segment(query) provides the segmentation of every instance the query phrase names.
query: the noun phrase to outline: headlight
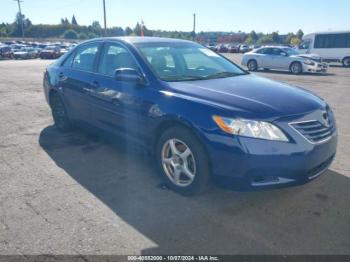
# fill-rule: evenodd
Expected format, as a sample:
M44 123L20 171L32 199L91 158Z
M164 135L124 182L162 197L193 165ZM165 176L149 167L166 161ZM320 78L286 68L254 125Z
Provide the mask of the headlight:
M311 60L307 59L309 60L305 60L304 63L304 64L308 65L312 65L312 66L316 64Z
M267 122L258 121L243 119L235 119L216 116L212 116L215 122L224 132L235 135L269 140L280 141L288 142L289 140L285 135L279 128L272 124Z

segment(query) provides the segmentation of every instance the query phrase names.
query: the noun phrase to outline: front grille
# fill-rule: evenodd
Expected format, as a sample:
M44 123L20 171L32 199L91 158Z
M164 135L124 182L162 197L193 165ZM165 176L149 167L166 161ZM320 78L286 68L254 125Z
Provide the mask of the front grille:
M329 121L329 125L324 124L316 120L311 121L295 123L293 123L290 125L308 140L313 143L319 143L326 140L332 136L335 131L335 126L332 120Z

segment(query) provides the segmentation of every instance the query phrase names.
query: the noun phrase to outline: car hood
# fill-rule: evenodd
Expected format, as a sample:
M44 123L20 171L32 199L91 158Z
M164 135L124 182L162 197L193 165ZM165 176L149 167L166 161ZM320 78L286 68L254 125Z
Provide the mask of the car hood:
M247 75L209 80L192 81L182 82L169 82L169 88L173 93L187 99L209 104L213 106L228 110L235 115L242 117L258 119L275 119L281 117L295 115L299 115L314 111L318 109L325 109L327 105L322 99L310 92L301 88L274 81L254 75L249 74Z
M298 55L290 56L292 57L297 57L301 58L308 59L318 62L322 61L321 60L321 57L319 55L315 54L302 54Z

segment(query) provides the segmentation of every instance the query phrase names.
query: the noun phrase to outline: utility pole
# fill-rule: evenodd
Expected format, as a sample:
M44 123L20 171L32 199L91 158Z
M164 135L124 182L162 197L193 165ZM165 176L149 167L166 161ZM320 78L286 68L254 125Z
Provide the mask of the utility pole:
M21 3L24 1L20 0L13 0L16 1L18 4L19 12L20 16L21 30L22 34L22 38L24 38L24 31L23 20L21 8Z
M193 21L193 31L195 35L196 32L196 15L194 12L193 16L194 20Z
M107 35L107 29L106 14L106 9L105 0L103 0L103 4L104 18L104 33L106 37Z
M195 40L196 32L196 15L194 12L193 17L193 34L192 32L193 36L193 40Z

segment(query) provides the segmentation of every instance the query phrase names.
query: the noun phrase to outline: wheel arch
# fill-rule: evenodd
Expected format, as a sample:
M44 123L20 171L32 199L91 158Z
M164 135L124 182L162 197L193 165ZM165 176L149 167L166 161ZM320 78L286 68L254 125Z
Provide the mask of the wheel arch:
M350 55L345 56L342 60L341 60L343 65L345 66L345 61L346 59L350 59Z
M292 66L294 63L297 63L301 65L302 67L302 62L297 60L293 60L290 64L289 67L290 70Z
M152 153L154 154L157 146L158 140L165 131L172 128L176 127L180 127L185 129L192 133L198 140L206 153L209 161L209 163L211 174L212 172L212 165L210 156L209 151L205 143L205 138L193 124L183 119L177 118L170 118L163 121L155 128L153 138Z
M60 96L58 91L52 88L51 88L48 93L48 101L51 108L52 104L52 98L55 94L56 95Z

